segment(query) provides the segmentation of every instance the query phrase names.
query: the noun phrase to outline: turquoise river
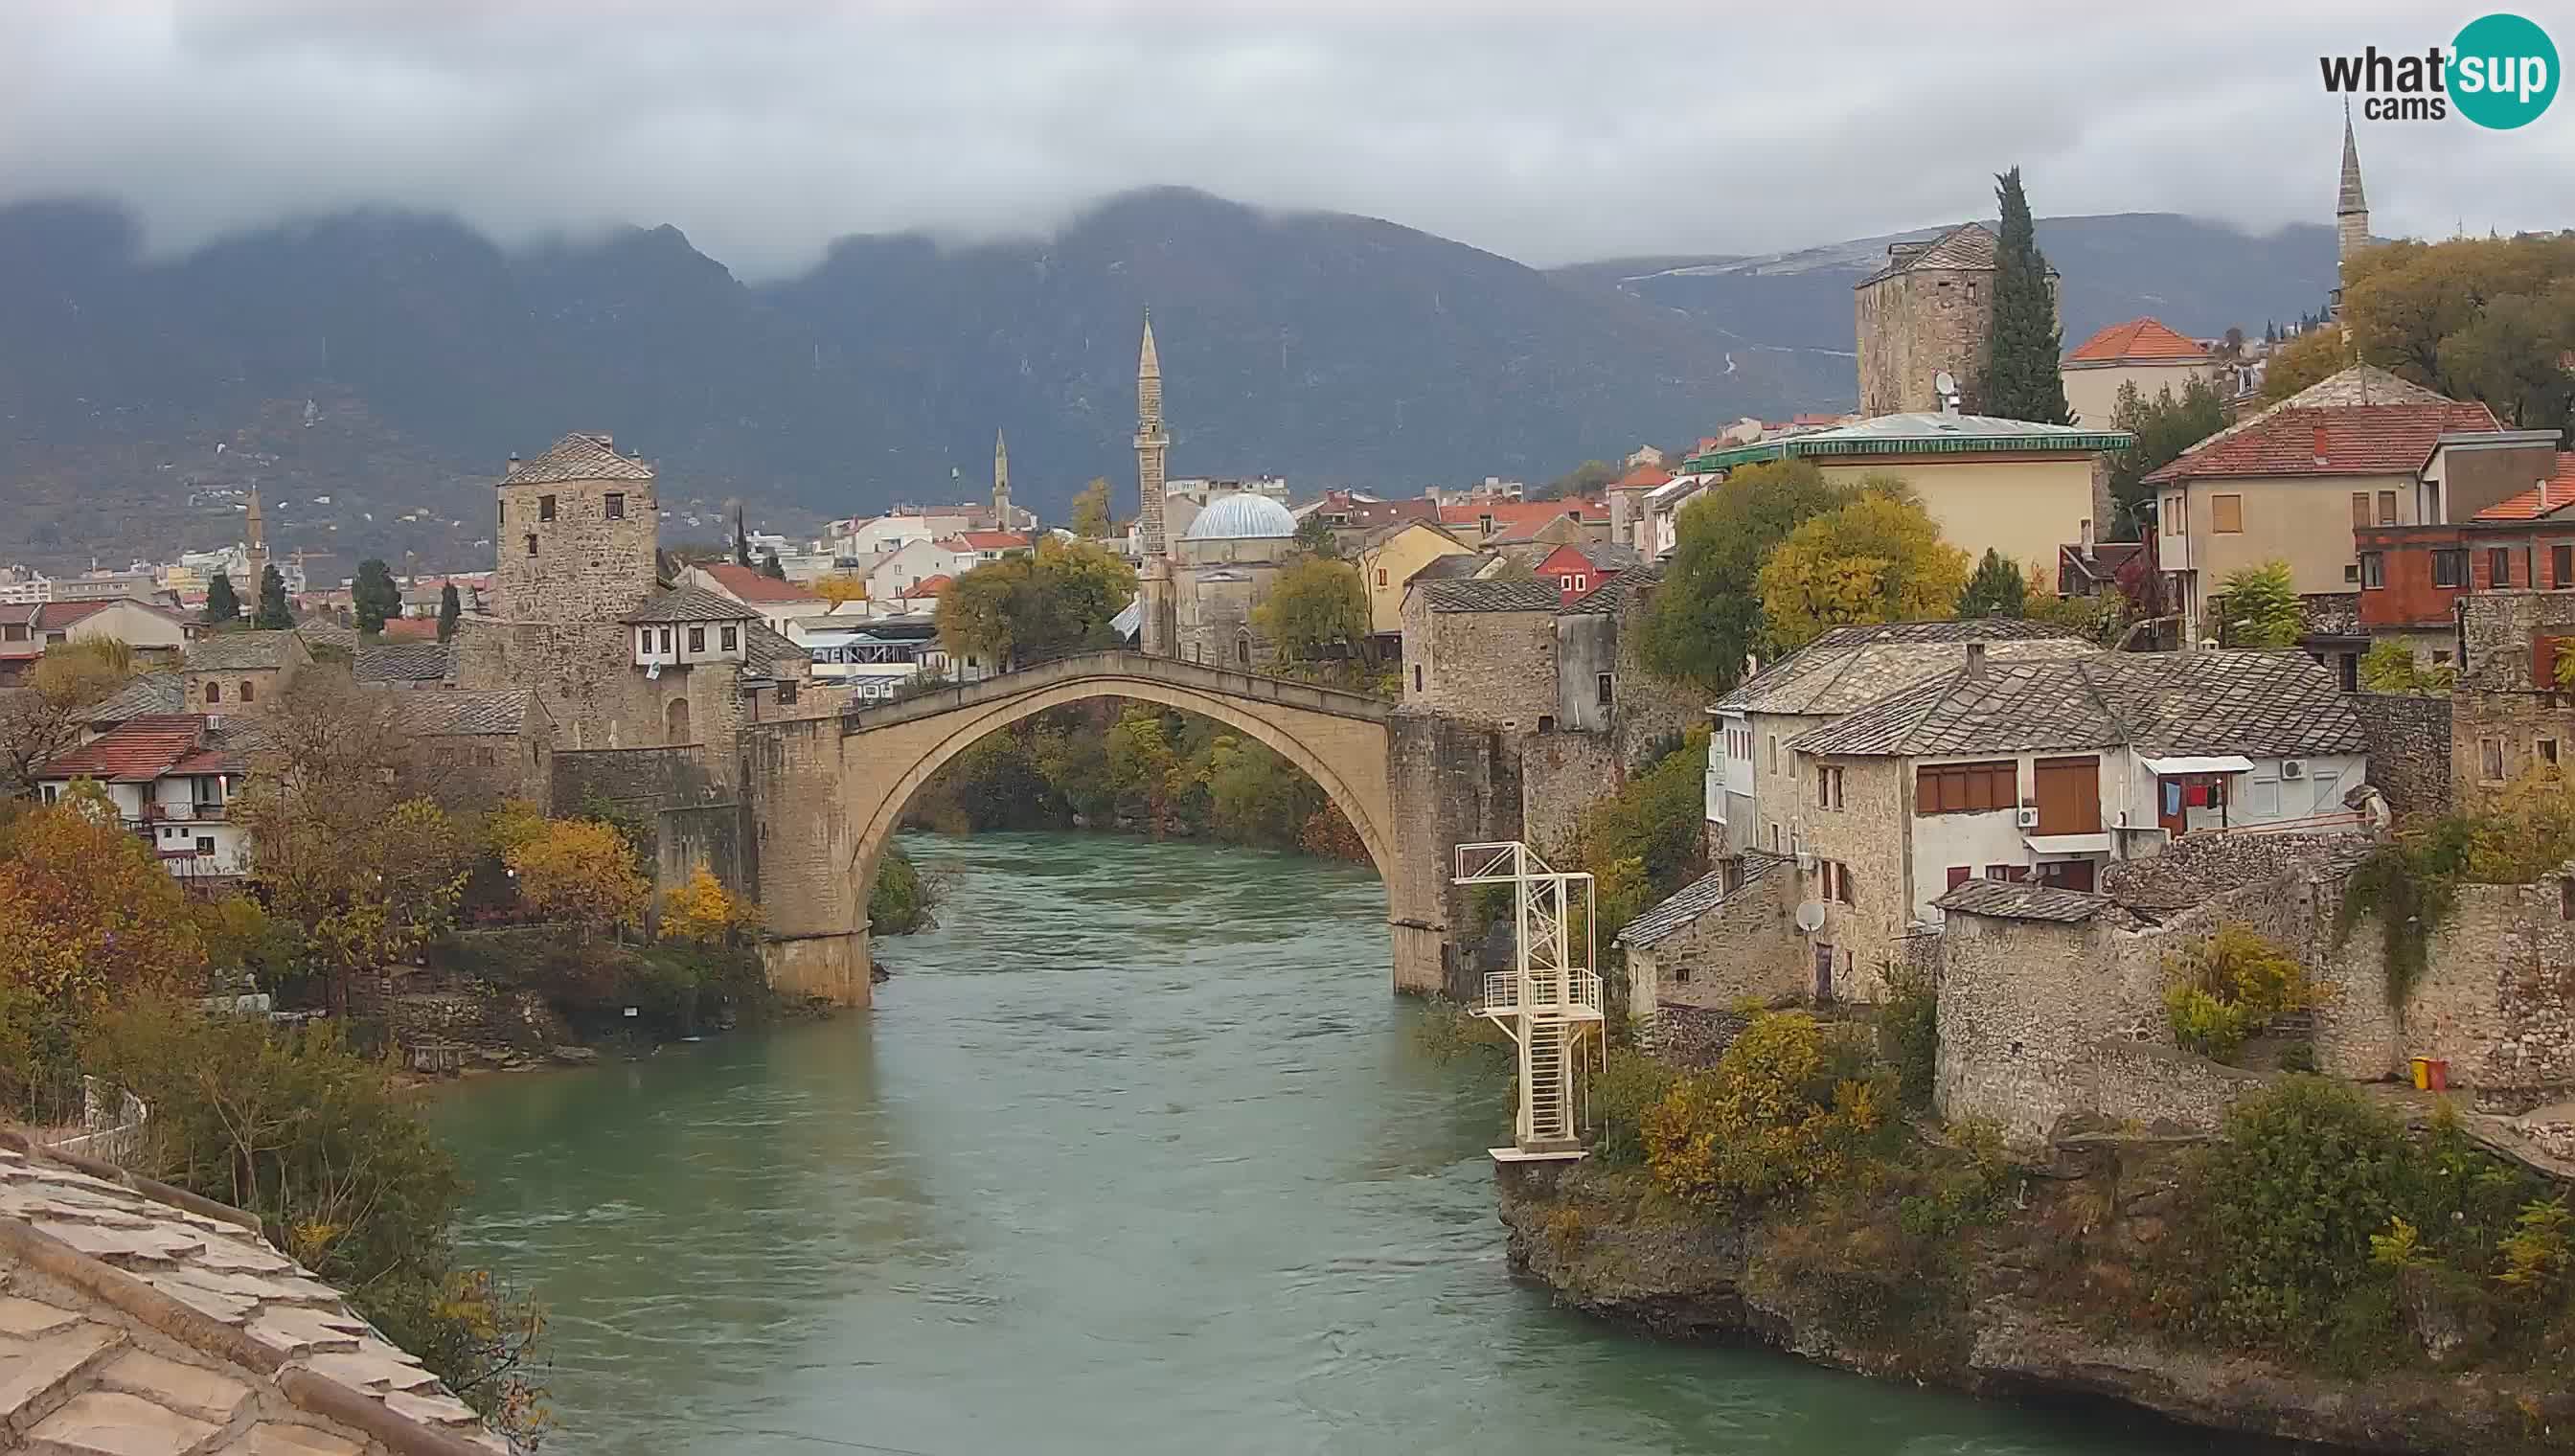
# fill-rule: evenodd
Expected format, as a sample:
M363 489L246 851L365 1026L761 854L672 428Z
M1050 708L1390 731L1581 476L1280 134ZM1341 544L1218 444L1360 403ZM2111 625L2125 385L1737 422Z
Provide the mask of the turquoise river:
M2215 1441L2109 1411L2038 1412L1849 1377L1760 1351L1662 1346L1565 1312L1507 1274L1484 1149L1501 1123L1502 1080L1465 1059L1437 1062L1412 1033L1423 1009L1388 993L1382 891L1366 869L1287 855L1096 834L916 840L915 853L950 885L941 930L879 942L895 973L871 1011L584 1070L470 1081L435 1098L435 1115L479 1186L464 1233L473 1255L539 1292L552 1311L553 1452L752 1456L1223 1453L1742 1453L1746 1456L2082 1456L2211 1449Z

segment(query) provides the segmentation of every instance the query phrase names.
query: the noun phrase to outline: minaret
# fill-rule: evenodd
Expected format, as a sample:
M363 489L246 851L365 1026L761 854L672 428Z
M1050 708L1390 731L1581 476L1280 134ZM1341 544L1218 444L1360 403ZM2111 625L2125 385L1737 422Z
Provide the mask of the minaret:
M2333 296L2332 313L2337 320L2340 316L2342 291L2348 282L2348 271L2352 261L2369 243L2369 216L2349 108L2347 101L2336 217L2338 266L2337 285Z
M1172 656L1175 650L1176 630L1173 579L1165 528L1166 464L1169 441L1163 422L1162 377L1149 309L1145 313L1138 379L1139 425L1135 438L1140 490L1139 536L1142 559L1139 587L1141 605L1140 646L1149 654Z
M992 501L994 521L993 530L1007 532L1016 529L1011 500L1007 447L1003 432L997 429L994 465Z
M246 515L245 572L249 580L242 590L243 599L255 603L269 560L265 539L263 517L258 488L255 480L250 484Z

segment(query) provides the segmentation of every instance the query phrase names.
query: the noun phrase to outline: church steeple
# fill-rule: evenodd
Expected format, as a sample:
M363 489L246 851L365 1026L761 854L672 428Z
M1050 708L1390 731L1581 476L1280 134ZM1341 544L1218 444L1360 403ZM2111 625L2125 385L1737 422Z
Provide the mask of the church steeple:
M1168 553L1164 525L1166 462L1169 439L1163 424L1162 374L1149 309L1145 312L1138 378L1139 427L1135 438L1139 472L1141 549L1146 559L1160 559Z
M994 463L992 499L995 531L1007 531L1015 530L1009 479L1009 469L1006 440L1002 431L997 429Z
M2347 101L2336 213L2338 284L2335 292L2333 312L2337 319L2341 313L2341 287L2347 284L2351 261L2369 244L2369 215L2350 111Z

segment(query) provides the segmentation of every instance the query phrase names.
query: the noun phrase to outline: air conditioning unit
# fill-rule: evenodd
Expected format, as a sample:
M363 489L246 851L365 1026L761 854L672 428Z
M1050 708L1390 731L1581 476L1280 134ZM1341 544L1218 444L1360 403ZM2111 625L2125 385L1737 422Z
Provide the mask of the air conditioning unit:
M2039 822L2039 810L2034 807L2019 807L2016 812L2016 824L2023 829L2032 829L2037 827Z
M2297 779L2305 776L2306 765L2303 759L2291 758L2283 758L2280 764L2280 776L2285 779Z

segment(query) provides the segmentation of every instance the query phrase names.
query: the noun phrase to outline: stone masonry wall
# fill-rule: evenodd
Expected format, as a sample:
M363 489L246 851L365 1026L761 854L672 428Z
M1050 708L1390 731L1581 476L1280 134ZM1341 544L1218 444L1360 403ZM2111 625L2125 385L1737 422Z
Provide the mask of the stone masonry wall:
M1394 924L1400 989L1438 992L1469 1000L1480 988L1474 976L1473 948L1482 931L1468 911L1469 891L1452 884L1455 844L1522 838L1520 757L1498 730L1409 712L1395 714L1387 723L1388 774L1392 816L1397 824L1425 826L1417 851L1398 855L1388 883L1390 903L1441 906L1437 921L1420 921L1397 914ZM1402 978L1401 966L1441 966L1437 984L1411 983Z
M1656 588L1629 594L1617 617L1615 684L1617 700L1614 725L1621 760L1633 767L1656 742L1712 725L1707 709L1712 699L1699 690L1669 683L1648 672L1641 661L1645 621Z
M1842 773L1840 808L1816 804L1818 763L1810 761L1796 787L1802 794L1790 811L1800 846L1815 855L1818 866L1799 875L1792 867L1787 871L1799 881L1799 898L1822 903L1826 919L1812 940L1835 948L1834 985L1837 998L1875 1000L1884 995L1884 966L1904 961L1912 910L1908 889L1906 835L1911 803L1906 770L1899 760L1880 758L1831 761ZM1849 903L1827 896L1822 860L1836 861L1849 869Z
M514 623L581 625L603 620L613 624L653 591L658 533L657 483L650 479L503 485L497 491L495 615ZM624 518L607 519L607 497L613 492L623 497ZM541 501L550 496L555 502L554 520L542 520Z
M706 802L725 793L700 747L682 746L605 749L558 750L553 756L553 796L561 811L576 812L585 799L595 795L623 808L650 813L666 807Z
M2317 951L2329 966L2336 993L2317 1008L2316 1045L2320 1070L2363 1079L2402 1075L2411 1056L2447 1059L2451 1085L2473 1088L2491 1100L2529 1102L2575 1088L2575 921L2563 879L2519 885L2462 884L2454 907L2427 943L2427 964L2400 1014L2388 1005L2383 937L2376 916L2364 913L2337 945L2331 924L2338 896L2330 891L2318 898Z
M2549 760L2546 747L2553 748L2561 762L2575 758L2575 693L2461 689L2451 697L2448 740L2450 803L2470 812L2488 806L2513 783Z
M2447 698L2359 693L2344 700L2365 732L2370 781L2379 788L2397 814L2447 812L2452 802L2452 702Z
M1613 738L1605 732L1556 731L1524 734L1519 740L1523 799L1522 836L1543 854L1569 861L1578 841L1581 818L1593 805L1617 792L1625 776Z
M700 867L706 868L731 891L756 896L758 883L756 839L748 807L735 801L663 808L658 817L656 888L665 891L690 879Z
M1861 414L1868 417L1901 412L1938 412L1943 404L1933 396L1935 373L1945 369L1957 377L1966 413L1977 413L1984 401L1984 344L1991 317L1991 271L1921 269L1897 274L1854 292Z
M1404 706L1476 724L1532 732L1540 717L1551 717L1557 712L1553 612L1432 613L1419 606L1420 594L1414 593L1406 608ZM1416 666L1423 672L1423 690L1414 693L1409 675Z

